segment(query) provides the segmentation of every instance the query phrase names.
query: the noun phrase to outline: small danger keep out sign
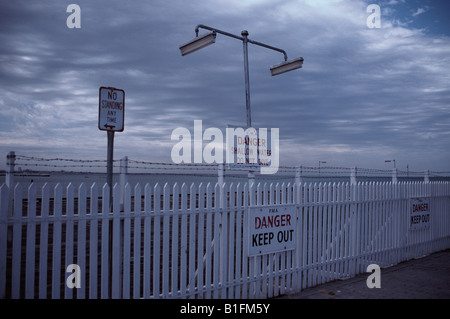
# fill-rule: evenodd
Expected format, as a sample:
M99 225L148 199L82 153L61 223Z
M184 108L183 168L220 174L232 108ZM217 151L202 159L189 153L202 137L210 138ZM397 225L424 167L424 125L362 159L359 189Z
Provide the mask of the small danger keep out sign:
M296 245L297 232L296 228L297 224L297 220L296 213L297 209L295 205L285 205L281 206L249 207L249 230L248 234L249 248L249 256L253 256L295 249Z
M422 229L430 226L431 209L430 204L430 200L427 198L410 198L410 230Z

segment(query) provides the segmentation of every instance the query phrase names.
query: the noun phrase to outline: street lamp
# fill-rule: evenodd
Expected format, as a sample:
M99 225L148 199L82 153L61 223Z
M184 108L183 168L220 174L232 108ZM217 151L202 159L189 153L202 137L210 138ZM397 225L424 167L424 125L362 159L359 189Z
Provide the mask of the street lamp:
M249 42L250 43L273 50L283 53L284 57L284 62L273 66L270 69L272 76L280 74L297 69L302 67L303 61L304 59L301 57L288 61L286 52L284 50L259 42L248 39L248 31L244 30L241 32L241 36L236 35L200 24L195 27L196 38L184 44L179 47L182 57L214 43L216 38L217 33L243 41L244 65L245 87L247 120L247 128L251 127L250 89L249 80L248 53L247 47ZM200 28L210 31L204 35L200 36L198 34Z
M386 163L393 162L394 166L395 169L396 167L396 160L394 159L392 160L385 160Z
M272 66L270 69L272 76L280 74L291 71L296 69L301 68L304 60L302 57L291 60L283 62L279 64Z
M215 43L216 36L216 32L213 31L199 37L198 36L192 40L180 46L180 50L183 57L184 56L190 53L194 52L214 43Z

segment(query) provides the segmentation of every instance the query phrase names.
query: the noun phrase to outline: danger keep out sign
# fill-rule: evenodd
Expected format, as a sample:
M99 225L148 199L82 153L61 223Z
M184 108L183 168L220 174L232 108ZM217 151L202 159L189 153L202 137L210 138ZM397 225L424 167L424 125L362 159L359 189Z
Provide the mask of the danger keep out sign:
M253 256L295 249L297 236L296 231L297 222L296 213L297 209L295 205L284 205L280 206L275 206L253 207L249 207L249 230L248 234L249 248L249 256Z
M430 226L430 217L431 213L430 202L429 198L410 198L410 230L415 230L425 228Z

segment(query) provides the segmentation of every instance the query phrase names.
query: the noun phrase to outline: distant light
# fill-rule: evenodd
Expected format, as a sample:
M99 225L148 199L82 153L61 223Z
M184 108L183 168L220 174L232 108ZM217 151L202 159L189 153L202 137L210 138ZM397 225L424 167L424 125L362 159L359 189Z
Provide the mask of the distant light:
M301 57L275 65L270 68L271 74L272 76L280 74L301 68L304 60L302 57Z
M201 36L197 37L190 41L180 46L179 48L181 52L182 56L184 56L190 53L194 52L207 46L211 44L215 43L216 36L216 32L213 31Z

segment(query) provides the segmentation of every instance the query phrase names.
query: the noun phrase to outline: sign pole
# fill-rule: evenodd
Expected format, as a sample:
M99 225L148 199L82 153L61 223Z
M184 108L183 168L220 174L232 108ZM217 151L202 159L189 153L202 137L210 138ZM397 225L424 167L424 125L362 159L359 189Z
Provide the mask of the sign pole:
M113 159L114 137L114 131L108 130L107 133L107 183L109 187L109 211L113 213ZM109 267L109 297L112 298L112 259L113 249L112 245L113 241L113 222L112 218L109 222L109 247L108 251Z
M110 189L109 190L109 198L110 212L113 204L113 195L112 197L113 191L113 160L114 138L114 131L108 130L107 133L107 183Z
M107 183L109 187L109 211L113 214L113 161L114 139L115 132L122 132L124 128L125 92L124 90L110 87L100 87L99 92L99 109L98 126L99 130L107 131ZM111 218L109 222L109 257L109 278L110 282L109 289L109 297L112 298L112 259L113 249L112 245L113 241L113 219ZM116 209L120 209L118 206Z

